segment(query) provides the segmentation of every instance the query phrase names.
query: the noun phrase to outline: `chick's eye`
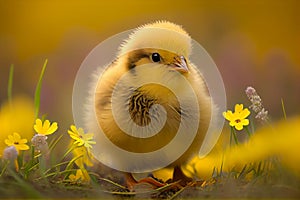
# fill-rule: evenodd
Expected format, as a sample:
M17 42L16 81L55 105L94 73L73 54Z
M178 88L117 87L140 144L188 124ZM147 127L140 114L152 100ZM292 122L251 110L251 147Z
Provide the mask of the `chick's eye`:
M151 56L152 61L155 62L159 62L161 59L159 54L157 53L153 53Z

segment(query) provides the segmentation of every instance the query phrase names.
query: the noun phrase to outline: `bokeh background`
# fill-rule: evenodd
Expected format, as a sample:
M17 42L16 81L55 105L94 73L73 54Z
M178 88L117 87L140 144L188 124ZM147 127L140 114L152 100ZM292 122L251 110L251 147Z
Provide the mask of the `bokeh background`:
M199 42L208 52L216 63L223 77L228 97L228 106L230 110L236 102L248 104L244 90L249 85L254 86L262 98L265 106L275 120L283 116L281 109L281 98L283 98L288 116L292 116L300 113L300 55L300 3L296 0L270 0L258 1L252 0L246 1L230 0L226 1L218 0L207 1L187 0L182 1L172 0L142 0L62 1L29 1L10 1L0 0L0 104L7 99L7 84L10 64L14 64L15 70L13 95L23 94L33 96L41 68L46 58L49 60L42 86L41 113L47 113L50 120L59 122L61 128L67 129L72 122L72 88L76 73L84 59L92 49L102 41L115 34L138 26L145 23L164 19L180 24L189 32L193 39Z

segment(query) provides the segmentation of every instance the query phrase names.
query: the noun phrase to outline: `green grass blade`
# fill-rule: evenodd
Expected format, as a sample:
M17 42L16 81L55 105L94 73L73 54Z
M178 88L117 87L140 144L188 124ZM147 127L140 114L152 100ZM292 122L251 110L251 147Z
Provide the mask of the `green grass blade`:
M113 191L105 191L103 192L108 192L109 194L118 195L131 196L135 196L136 194L136 192L127 192Z
M5 165L0 167L3 167L0 174L0 179L6 170L9 164L9 161L7 161L3 164Z
M61 175L68 173L73 173L77 170L73 169L68 169L70 170L66 170L57 172L52 172L45 175L39 177L35 179L34 180L34 181L38 181L46 178L53 177Z
M49 151L51 152L59 142L63 136L63 134L60 135L51 141L49 145Z
M173 194L170 198L167 198L170 200L175 199L178 195L184 191L184 189L188 188L186 187L181 188L179 191L178 191Z
M71 168L73 164L74 162L75 164L75 161L83 157L83 155L78 155L80 156L75 157L70 161L69 162L67 166L66 165L66 170L72 169Z
M286 112L283 99L281 97L282 112L283 110L284 119L287 119Z
M14 65L12 64L10 68L9 74L8 85L8 100L11 105L12 102L12 95L13 79L14 69Z
M237 178L239 179L244 178L244 177L246 174L247 165L246 163L240 172L239 171Z
M231 134L232 134L236 145L238 145L239 144L236 134L234 127L231 127Z
M66 162L62 162L55 165L51 166L52 167L48 169L43 173L46 174L52 170L56 168L60 167L64 165L66 165L70 162L68 161L64 161Z
M119 184L113 181L106 178L103 178L98 175L98 174L92 172L88 172L90 173L88 174L96 177L100 180L111 184L119 188L126 190L127 188L126 187Z
M42 81L44 74L48 61L47 59L46 59L42 68L42 71L41 71L39 79L36 87L34 99L35 111L35 118L37 118L39 114L40 102L40 97L41 91Z
M181 180L174 182L173 182L165 185L156 189L155 190L160 192L165 191L171 188L172 187L177 185L180 181Z
M223 174L223 170L224 160L225 155L223 153L222 158L220 169L220 174L219 174L222 178Z
M67 156L68 155L76 148L78 147L75 145L73 145L69 148L68 149L64 155L63 156L61 160L62 162Z

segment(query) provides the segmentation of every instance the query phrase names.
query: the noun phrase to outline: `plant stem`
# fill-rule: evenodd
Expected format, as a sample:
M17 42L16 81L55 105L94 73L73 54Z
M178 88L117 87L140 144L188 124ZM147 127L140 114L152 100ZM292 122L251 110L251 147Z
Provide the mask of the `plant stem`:
M46 59L42 68L42 71L41 71L39 79L36 87L34 99L35 111L35 118L37 118L39 114L40 102L41 91L42 81L44 74L46 66L47 66L48 60Z
M282 112L283 110L284 119L286 120L287 119L286 112L283 99L281 97Z
M14 65L12 64L10 68L9 74L8 87L8 100L11 105L12 103L12 93L13 79L14 69Z
M69 161L64 161L66 162L62 162L57 164L53 166L50 166L52 167L48 169L43 173L46 174L52 170L52 169L65 165L69 163Z
M57 144L61 139L63 136L64 135L61 135L57 138L53 139L49 145L49 151L52 151Z
M231 130L230 128L231 132L230 130L230 146L232 146L232 140L233 130L231 126Z
M69 148L68 148L67 152L64 154L61 160L62 162L68 154L74 150L77 146L73 145Z
M10 161L6 161L1 171L0 176L1 178L2 176L6 170L8 166L9 162Z
M17 160L18 159L14 160L16 172L19 172L19 165Z
M248 127L246 127L246 131L248 135L248 138L252 137L251 136L251 134Z
M239 143L237 138L236 133L234 129L234 127L231 127L232 132L236 145L240 144Z
M75 157L71 160L69 162L67 166L66 165L66 170L71 169L71 167L76 160L78 160L78 159L83 157L83 155L78 155L80 156ZM80 167L80 166L79 165L79 167Z

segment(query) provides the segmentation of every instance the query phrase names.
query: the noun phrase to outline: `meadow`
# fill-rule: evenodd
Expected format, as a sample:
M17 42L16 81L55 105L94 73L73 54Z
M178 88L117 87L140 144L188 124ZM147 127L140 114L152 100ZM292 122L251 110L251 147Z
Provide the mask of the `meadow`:
M176 199L188 198L298 198L300 194L300 160L298 154L300 139L300 117L289 118L285 111L284 101L282 99L282 108L283 118L278 122L272 122L270 115L263 105L262 100L256 90L250 86L246 88L245 93L249 100L248 108L242 104L236 104L233 110L224 111L223 116L226 120L225 127L217 143L211 152L203 158L197 156L182 168L185 175L193 179L181 185L180 180L172 180L172 169L163 169L153 172L153 176L161 185L146 183L139 183L132 189L128 188L125 181L120 172L108 168L95 160L90 150L96 143L93 139L94 133L85 133L83 129L71 124L68 130L59 130L60 123L49 121L46 114L39 112L42 84L48 60L43 65L32 100L24 97L13 97L13 89L14 66L11 66L7 86L7 101L1 105L0 124L2 131L1 138L2 142L1 149L0 172L1 198L113 198L117 197L124 198ZM67 146L61 142L63 137L68 137Z

